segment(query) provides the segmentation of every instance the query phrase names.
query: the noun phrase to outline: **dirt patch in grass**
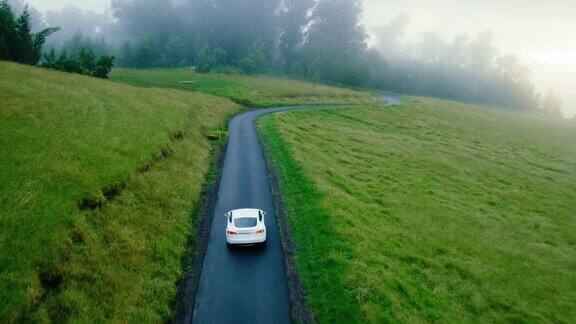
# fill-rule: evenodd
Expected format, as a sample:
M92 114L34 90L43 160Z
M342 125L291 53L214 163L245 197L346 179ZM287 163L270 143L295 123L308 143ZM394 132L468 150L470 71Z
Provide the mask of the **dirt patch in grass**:
M102 207L106 203L111 201L117 197L122 191L126 186L126 182L119 183L121 184L110 186L101 190L102 194L101 196L97 196L89 197L81 199L78 203L78 208L83 211L95 210Z

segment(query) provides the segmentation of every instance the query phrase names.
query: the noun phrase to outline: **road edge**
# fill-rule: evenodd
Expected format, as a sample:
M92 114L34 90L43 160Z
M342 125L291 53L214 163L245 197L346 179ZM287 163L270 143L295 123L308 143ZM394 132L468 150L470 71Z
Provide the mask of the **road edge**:
M285 261L285 270L288 282L288 286L291 318L293 323L315 323L316 321L313 316L308 307L306 297L306 290L300 277L294 257L296 246L288 221L288 217L281 184L278 173L278 168L271 159L269 155L268 143L264 140L256 121L255 128L263 150L266 167L266 171L268 176L273 202L276 213L276 223L278 227Z
M192 323L196 300L197 291L208 241L207 238L210 234L212 223L214 210L217 202L220 183L228 145L227 137L223 144L216 148L213 152L211 167L214 171L216 175L210 184L204 186L202 190L200 202L197 209L197 217L193 227L197 230L197 235L188 241L186 254L183 259L183 264L187 264L186 269L178 283L178 292L173 307L176 312L171 322L176 323Z
M276 223L278 227L285 261L285 268L288 284L290 306L290 310L293 323L316 323L317 321L314 317L308 306L306 296L306 289L301 279L294 257L296 249L296 243L292 235L291 229L288 222L288 216L277 166L271 158L269 154L269 144L261 133L258 123L258 116L254 124L260 144L262 148L274 206L276 213ZM402 100L395 94L380 92L379 96L385 106L394 106L402 104ZM302 109L309 108L332 107L336 108L340 105L323 105L321 106L301 106ZM277 111L270 114L276 114L284 111ZM356 106L354 104L343 106Z
M197 294L197 290L202 272L204 257L212 224L214 210L217 203L223 167L225 162L228 144L228 136L225 142L216 149L211 167L215 169L216 176L211 184L204 186L198 209L198 215L195 223L197 231L196 237L188 242L186 254L183 258L183 264L188 264L178 284L178 292L172 308L176 311L170 322L177 323L191 323L193 318ZM277 215L277 221L285 263L285 271L287 276L291 317L293 323L313 323L317 322L310 310L306 301L306 290L303 284L295 262L294 255L296 248L296 244L292 237L291 229L288 223L286 207L276 165L272 162L268 153L268 144L261 135L257 124L260 114L254 121L254 127L257 133L258 140L262 149L273 202ZM366 105L362 103L351 104L326 104L260 108L248 108L230 117L227 123L227 131L231 119L249 111L258 110L264 111L263 115L279 113L292 110L326 108L331 107L336 108L340 107ZM390 103L386 96L382 95L379 97L388 105L394 105L398 103Z

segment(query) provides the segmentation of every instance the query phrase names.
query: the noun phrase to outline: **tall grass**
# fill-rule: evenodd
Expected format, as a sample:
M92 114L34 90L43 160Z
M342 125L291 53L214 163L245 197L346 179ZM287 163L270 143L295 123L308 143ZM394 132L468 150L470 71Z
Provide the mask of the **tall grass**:
M418 98L398 107L373 107L286 113L262 119L260 130L273 159L279 166L282 184L288 206L289 221L297 243L296 261L308 292L308 303L320 322L438 321L443 322L481 321L570 322L576 317L576 168L576 127L567 122L548 120L542 117L475 108L452 102Z
M172 315L171 305L182 266L180 262L189 236L194 234L192 228L194 212L210 162L210 142L206 135L224 127L228 117L239 110L238 106L227 100L201 94L150 88L144 89L90 78L0 62L0 206L0 321L68 319L83 321L165 320Z

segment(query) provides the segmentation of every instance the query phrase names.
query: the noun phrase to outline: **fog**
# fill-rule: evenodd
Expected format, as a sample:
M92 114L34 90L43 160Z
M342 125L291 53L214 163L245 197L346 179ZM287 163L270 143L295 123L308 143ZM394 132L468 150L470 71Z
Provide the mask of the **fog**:
M379 30L401 15L407 20L401 34L395 38L397 47L407 51L396 54L403 55L411 55L423 37L434 35L448 43L465 32L471 40L486 31L491 31L491 43L499 55L514 54L519 58L520 62L527 65L531 72L530 77L535 84L538 92L544 92L550 88L559 93L564 102L563 109L566 115L576 115L576 93L573 89L576 80L576 2L569 0L532 1L512 0L476 0L470 1L448 0L365 0L362 20L369 35L368 46L378 46ZM54 12L71 5L69 1L47 0L30 0L30 5L43 12L65 28L51 42L63 42L78 30L87 35L105 32L99 28L86 30L82 27L88 23L93 26L104 25L99 19L112 17L113 9L109 1L99 0L75 0L72 5L91 11L80 14L69 7L68 12ZM111 42L120 42L126 32L130 33L130 29L140 27L125 25L119 30L107 31L107 40ZM384 57L394 54L384 50ZM142 19L150 19L142 11Z
M423 32L436 31L448 39L462 32L473 35L488 30L492 31L494 44L500 52L516 54L530 69L532 78L541 92L551 87L559 93L564 101L563 111L570 116L576 114L576 34L576 1L568 0L529 1L519 0L443 0L439 1L427 0L365 0L365 24L370 27L375 27L387 22L404 13L410 16L410 26L406 29L405 41L415 41Z

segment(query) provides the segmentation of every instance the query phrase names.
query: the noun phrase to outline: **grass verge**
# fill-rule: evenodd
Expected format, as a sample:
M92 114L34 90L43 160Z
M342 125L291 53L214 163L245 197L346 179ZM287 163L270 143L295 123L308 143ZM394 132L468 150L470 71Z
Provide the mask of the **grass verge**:
M0 157L0 318L4 321L34 320L115 321L161 321L173 317L172 304L182 270L181 261L189 238L195 235L193 224L201 190L209 170L212 140L217 139L228 117L241 108L227 100L207 95L160 89L144 89L85 77L2 62L0 67Z
M320 203L324 197L306 176L296 160L291 156L291 149L288 143L282 140L279 133L273 116L265 116L258 123L258 130L264 149L272 183L272 190L279 219L278 219L287 268L291 302L291 309L293 320L304 323L314 321L314 316L310 312L306 300L306 292L302 282L301 273L313 276L316 267L323 267L324 259L309 260L296 262L295 256L307 255L311 258L317 258L315 251L342 250L341 241L322 241L314 245L308 245L310 237L332 232L326 211L322 209ZM327 285L331 284L336 286L336 290L345 291L341 282L317 282L315 278L306 278L305 282L309 284ZM345 293L335 303L354 303L350 296ZM290 221L289 215L298 215L303 220L297 223ZM333 278L341 277L337 269L332 269L331 274ZM307 226L308 230L294 227L304 224ZM298 237L294 237L295 232Z
M576 283L576 204L576 148L573 143L576 127L565 122L544 119L538 116L475 108L452 102L417 98L400 107L377 108L373 107L284 113L262 118L259 128L272 159L278 167L290 224L297 247L295 259L307 291L307 301L316 318L321 322L344 321L539 321L569 322L575 317Z
M314 85L307 82L267 76L253 76L218 74L206 74L196 73L189 69L149 69L145 70L129 69L114 69L111 75L111 80L130 84L138 86L172 88L197 91L227 98L239 104L250 107L269 107L308 104L374 103L378 103L379 99L369 92L321 85Z
M189 235L188 248L183 258L183 268L184 272L178 284L179 291L173 307L176 311L172 320L174 323L190 323L193 319L197 289L199 282L204 255L207 246L212 224L214 209L217 203L219 186L222 173L222 169L225 161L228 138L226 131L218 129L209 135L212 140L212 162L205 178L200 201L196 211L194 222L195 235ZM229 119L226 123L227 126L232 116Z

